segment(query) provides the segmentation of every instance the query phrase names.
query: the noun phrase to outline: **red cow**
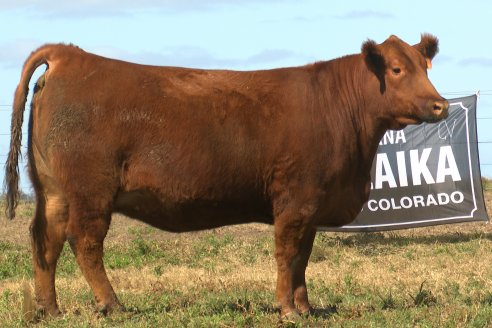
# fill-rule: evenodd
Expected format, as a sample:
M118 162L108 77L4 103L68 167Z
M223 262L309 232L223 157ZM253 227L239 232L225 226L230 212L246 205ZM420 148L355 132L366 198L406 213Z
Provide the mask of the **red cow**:
M104 313L120 306L103 266L103 242L109 227L112 213L119 212L165 230L182 232L250 222L274 224L275 254L278 266L276 297L281 307L281 316L292 318L310 310L304 274L318 226L339 226L352 222L368 198L371 164L380 139L387 129L399 129L409 124L437 121L447 116L448 102L440 96L428 79L427 69L438 50L438 39L425 33L418 44L411 46L393 35L380 45L370 40L363 43L361 53L299 67L244 72L139 65L90 54L72 45L46 45L33 52L26 61L14 98L11 144L6 170L7 216L13 219L18 199L18 159L21 143L21 129L29 82L35 69L44 63L48 67L35 86L29 127L28 148L29 172L36 196L36 211L31 226L36 299L40 309L51 315L59 314L54 285L56 262L67 239L83 274L93 291L99 309Z

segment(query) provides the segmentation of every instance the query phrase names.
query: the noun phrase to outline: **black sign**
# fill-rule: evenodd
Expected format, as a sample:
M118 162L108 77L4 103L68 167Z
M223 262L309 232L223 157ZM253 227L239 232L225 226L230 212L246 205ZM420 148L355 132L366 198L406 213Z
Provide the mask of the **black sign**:
M351 224L338 228L322 228L318 230L341 231L376 231L472 221L487 221L488 217L485 209L480 174L476 127L476 95L462 98L450 99L450 111L447 119L434 124L411 125L400 131L388 131L380 142L377 154L374 160L371 173L372 179L370 196L362 211Z

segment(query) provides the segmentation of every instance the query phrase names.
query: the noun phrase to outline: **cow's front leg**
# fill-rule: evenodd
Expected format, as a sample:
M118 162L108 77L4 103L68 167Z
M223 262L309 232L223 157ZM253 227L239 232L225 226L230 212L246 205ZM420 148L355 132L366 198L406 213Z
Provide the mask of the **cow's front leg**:
M308 298L307 288L305 278L305 273L308 263L309 258L311 254L316 233L316 229L313 228L307 231L303 240L301 243L299 253L299 260L295 262L294 271L293 285L294 295L294 300L298 310L303 314L309 313L311 309L310 304Z
M305 283L305 271L315 235L315 230L312 226L312 210L306 210L313 207L303 207L284 211L275 218L275 253L277 264L277 279L276 298L281 308L281 317L284 319L294 319L299 316L299 312L296 308L294 298L302 313L308 312L310 307L307 297L307 291Z

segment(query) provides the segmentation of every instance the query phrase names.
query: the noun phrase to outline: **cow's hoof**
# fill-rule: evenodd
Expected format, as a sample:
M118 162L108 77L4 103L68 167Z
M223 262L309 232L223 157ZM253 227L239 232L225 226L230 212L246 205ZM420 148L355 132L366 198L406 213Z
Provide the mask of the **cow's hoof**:
M295 310L282 315L280 319L282 323L296 323L302 320L302 318L298 311L296 310Z
M115 304L107 304L99 306L98 305L97 311L100 315L105 316L106 316L112 313L118 313L125 312L125 307L118 303L113 303Z
M310 307L305 307L307 308L300 308L299 311L301 315L301 316L306 317L304 316L309 316L313 311L314 310Z
M36 323L40 321L45 319L54 318L58 317L62 315L62 312L57 308L59 307L48 307L36 306L36 308L35 309L27 310L23 310L23 319L28 323Z
M51 317L55 318L53 317L58 317L62 315L62 312L57 308L55 308L51 310L46 312L47 316Z
M36 322L44 318L57 317L63 313L59 309L56 301L52 302L46 301L39 302L33 294L31 287L24 281L22 290L23 296L22 305L21 310L23 319L27 322Z

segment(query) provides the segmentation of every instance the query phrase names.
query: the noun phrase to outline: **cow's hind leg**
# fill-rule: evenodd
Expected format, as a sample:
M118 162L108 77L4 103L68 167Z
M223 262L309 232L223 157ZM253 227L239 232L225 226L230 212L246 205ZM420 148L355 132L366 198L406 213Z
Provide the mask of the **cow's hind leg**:
M72 207L72 203L70 203L70 221L67 230L67 238L72 249L76 257L77 262L85 278L93 291L97 307L101 313L106 314L116 309L122 308L108 279L103 262L103 242L109 228L111 217L111 213L107 210L108 206L102 206L100 209L87 206L82 207L78 204ZM95 198L93 202L101 201Z
M68 207L63 197L55 196L42 193L37 196L37 202L35 216L31 224L30 229L33 253L33 261L36 303L41 314L47 314L53 316L60 314L56 300L55 281L55 274L57 262L66 238L65 230L67 225L68 217Z

